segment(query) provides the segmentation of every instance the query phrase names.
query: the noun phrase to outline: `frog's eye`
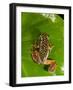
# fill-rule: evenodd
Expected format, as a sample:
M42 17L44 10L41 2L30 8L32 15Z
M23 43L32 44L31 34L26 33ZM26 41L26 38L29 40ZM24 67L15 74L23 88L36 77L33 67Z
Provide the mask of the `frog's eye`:
M49 34L46 35L49 37Z
M49 34L47 33L46 32L45 36L49 37Z

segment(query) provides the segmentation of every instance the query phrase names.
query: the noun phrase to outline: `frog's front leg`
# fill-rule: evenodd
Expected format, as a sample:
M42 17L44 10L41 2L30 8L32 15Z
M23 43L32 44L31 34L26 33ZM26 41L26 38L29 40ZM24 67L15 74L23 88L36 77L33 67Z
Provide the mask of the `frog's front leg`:
M51 52L54 47L54 45L49 44L48 46L48 50Z
M46 60L42 63L44 63L44 65L49 65L48 70L48 71L52 72L56 70L56 67L57 65L55 60Z

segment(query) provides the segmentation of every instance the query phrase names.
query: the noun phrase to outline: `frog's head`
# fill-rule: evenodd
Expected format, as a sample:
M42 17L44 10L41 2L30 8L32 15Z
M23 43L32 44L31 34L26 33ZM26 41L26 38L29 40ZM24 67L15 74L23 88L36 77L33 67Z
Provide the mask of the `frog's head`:
M46 33L41 33L40 36L41 40L45 38L47 38L49 41L49 35Z

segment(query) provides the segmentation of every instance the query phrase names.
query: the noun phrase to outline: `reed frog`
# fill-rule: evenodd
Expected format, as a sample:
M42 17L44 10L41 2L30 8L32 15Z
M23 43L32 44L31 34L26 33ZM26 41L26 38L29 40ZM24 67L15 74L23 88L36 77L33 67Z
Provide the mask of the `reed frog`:
M52 71L51 72L55 71L56 67L56 61L52 59L53 60L49 59L48 58L48 57L52 50L54 46L50 44L52 43L49 42L49 38L47 34L48 33L41 33L38 39L33 45L32 55L33 61L34 61L39 64L50 65L48 67L48 71Z

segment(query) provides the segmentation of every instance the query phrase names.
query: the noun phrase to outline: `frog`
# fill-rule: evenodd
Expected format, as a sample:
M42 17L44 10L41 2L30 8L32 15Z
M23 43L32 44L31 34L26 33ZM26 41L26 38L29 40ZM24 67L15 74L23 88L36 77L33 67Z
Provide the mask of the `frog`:
M51 52L54 47L55 46L50 43L50 38L48 34L46 33L41 33L38 38L32 46L33 47L32 52L32 58L35 63L39 64L48 65L48 72L54 72L56 69L57 63L56 65L56 60L49 58L51 59L48 58Z

